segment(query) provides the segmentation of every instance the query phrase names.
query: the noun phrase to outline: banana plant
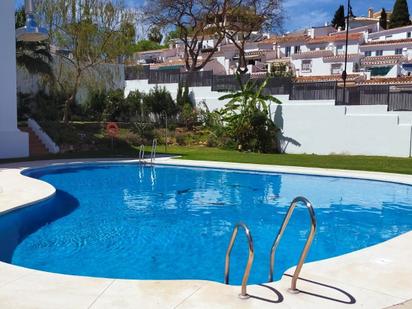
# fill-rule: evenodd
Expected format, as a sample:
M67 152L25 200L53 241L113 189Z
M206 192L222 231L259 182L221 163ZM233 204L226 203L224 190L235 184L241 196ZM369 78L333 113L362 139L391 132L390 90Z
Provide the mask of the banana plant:
M265 152L270 151L273 147L278 129L272 119L271 104L282 104L279 100L273 96L264 94L263 91L266 87L268 82L268 78L260 84L256 81L250 80L243 84L238 73L236 77L240 85L240 91L225 95L219 98L219 100L230 100L220 112L226 128L228 135L232 137L238 144L238 148L244 150L260 151Z

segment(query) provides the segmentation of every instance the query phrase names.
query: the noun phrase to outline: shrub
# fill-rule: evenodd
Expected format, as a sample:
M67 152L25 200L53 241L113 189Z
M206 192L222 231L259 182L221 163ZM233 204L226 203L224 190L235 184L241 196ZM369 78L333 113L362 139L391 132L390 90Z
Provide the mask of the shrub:
M162 114L165 112L169 119L172 119L177 113L177 108L175 103L169 91L167 91L164 87L162 88L156 86L153 90L152 88L149 93L144 96L143 100L144 108L148 113L152 113L156 118L157 122L162 121Z
M109 91L105 99L105 108L103 114L103 119L106 121L120 121L124 120L127 116L127 106L125 102L123 90L119 89L117 90Z
M143 99L143 94L137 90L135 91L130 92L125 101L127 108L127 115L123 115L128 119L126 120L131 121L139 119L142 120L146 112L143 107L142 101Z
M132 132L137 134L141 139L141 143L146 144L151 144L152 140L155 138L155 134L154 125L150 123L138 122L134 122L131 128Z
M33 95L19 93L17 98L18 110L18 119L24 120L30 117L40 121L55 121L59 120L62 116L62 102L64 102L64 96L54 93L48 94L43 91L39 91L37 94Z
M83 107L84 113L88 116L89 120L102 121L103 119L103 114L105 110L106 106L106 99L107 93L104 91L95 91L90 94L90 95L88 100Z

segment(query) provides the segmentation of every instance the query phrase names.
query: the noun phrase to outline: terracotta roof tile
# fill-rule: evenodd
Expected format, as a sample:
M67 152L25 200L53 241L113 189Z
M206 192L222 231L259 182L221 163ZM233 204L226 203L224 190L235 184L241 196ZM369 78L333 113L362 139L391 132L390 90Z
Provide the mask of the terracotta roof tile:
M410 38L408 39L388 40L377 41L373 41L362 44L361 46L369 46L384 45L397 44L412 43L412 38Z
M343 54L341 55L336 55L328 57L324 57L323 61L326 63L333 62L343 62L345 59L345 55ZM360 58L364 55L358 54L348 54L348 61L354 60L358 58Z
M408 84L412 84L412 76L403 76L405 77L389 78L374 78L370 80L366 80L358 83L361 85L378 85L385 84L389 85Z
M329 57L333 56L333 51L329 50L317 50L313 51L310 51L297 53L292 55L291 58L294 59L303 59L314 58Z
M182 59L177 59L179 60L174 60L161 63L150 64L150 68L154 68L165 67L172 66L185 65L185 61Z
M342 77L339 73L335 75L315 76L301 76L296 78L296 82L300 83L309 82L317 82L342 81ZM363 75L353 74L348 74L347 79L347 81L356 81L361 80L365 78Z
M328 43L337 42L346 40L346 36L345 32L340 34L336 34L323 36L319 36L309 40L307 43L308 44ZM363 38L363 34L361 33L350 33L348 37L349 41L359 41Z
M402 55L389 55L387 56L369 56L362 59L361 60L361 65L363 66L384 65L393 65L398 64L407 59Z
M258 45L268 44L272 44L276 43L279 39L278 37L270 37L272 38L267 38L258 42L257 41Z
M288 36L278 37L276 41L276 42L280 44L285 43L303 42L309 41L310 37L306 35L290 35L292 36Z

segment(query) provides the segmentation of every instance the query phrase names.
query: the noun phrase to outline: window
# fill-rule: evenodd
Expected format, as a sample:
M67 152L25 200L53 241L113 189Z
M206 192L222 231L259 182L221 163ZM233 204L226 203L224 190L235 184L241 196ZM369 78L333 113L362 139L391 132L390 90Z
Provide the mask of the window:
M365 51L365 56L368 57L372 55L371 51Z
M290 56L291 52L291 48L289 45L287 48L286 46L285 52L285 56L288 57Z
M403 48L397 48L399 49L395 49L395 54L398 55L402 55L403 50L401 49Z
M300 52L300 46L294 46L294 52L295 54Z
M411 32L407 32L407 38L411 38Z
M342 65L341 63L337 63L335 64L331 64L331 73L332 75L337 74L341 74L342 72Z
M375 53L376 56L382 56L383 55L383 51L381 50L376 50Z
M344 52L344 46L342 45L338 45L337 44L336 49L337 54L343 54Z
M389 35L385 36L385 39L391 39L392 37L392 35Z
M302 60L302 65L301 72L307 73L311 73L312 71L312 60Z

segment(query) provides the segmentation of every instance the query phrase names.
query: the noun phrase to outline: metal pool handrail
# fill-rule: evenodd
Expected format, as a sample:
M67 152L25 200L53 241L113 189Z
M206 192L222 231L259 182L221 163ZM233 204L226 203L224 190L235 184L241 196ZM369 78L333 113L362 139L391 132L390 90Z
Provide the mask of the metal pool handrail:
M292 287L288 290L292 293L297 293L300 291L296 289L297 280L298 278L305 260L313 240L315 234L316 228L316 219L315 214L312 203L304 197L296 197L292 202L277 235L272 247L270 257L270 265L269 282L273 282L274 265L275 257L275 253L282 237L292 215L294 210L298 203L303 203L307 208L309 212L311 221L311 227L310 232L300 257L293 276L291 286Z
M229 284L230 259L230 255L240 227L242 227L244 230L248 240L249 254L247 263L243 277L242 282L241 293L239 296L240 298L245 299L249 298L249 295L247 293L247 284L251 268L253 263L254 257L254 251L253 240L249 229L243 222L236 224L233 231L226 254L225 265L225 270L224 283Z
M156 159L157 147L157 139L154 139L152 143L151 156L151 164L152 164L154 159Z
M145 156L145 146L142 144L139 149L139 156L138 158L140 162L142 162Z

